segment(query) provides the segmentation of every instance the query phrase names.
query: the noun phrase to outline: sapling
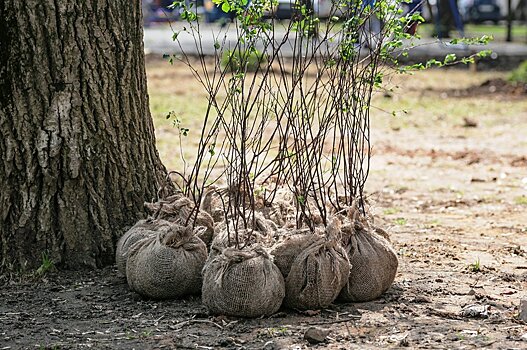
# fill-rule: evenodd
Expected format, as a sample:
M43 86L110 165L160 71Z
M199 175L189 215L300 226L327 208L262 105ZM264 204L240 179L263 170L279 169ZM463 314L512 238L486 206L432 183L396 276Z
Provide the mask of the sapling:
M235 231L254 228L254 213L258 205L268 206L273 202L279 186L286 186L293 193L297 228L308 227L312 232L319 225L327 226L331 213L341 213L357 202L364 215L364 187L369 173L371 152L370 125L370 110L375 90L382 89L384 79L392 71L404 72L471 61L448 54L443 61L431 60L425 63L406 66L399 64L398 57L407 55L408 49L404 42L418 37L406 33L407 27L424 19L416 12L403 16L399 1L380 0L371 3L360 0L337 0L332 2L329 18L322 23L313 9L301 2L295 3L297 14L288 23L265 18L276 9L277 3L271 0L214 0L223 10L237 13L233 23L212 33L213 41L207 47L203 38L208 28L204 29L192 4L186 6L184 2L174 2L180 8L185 25L172 36L182 52L170 59L186 64L208 94L208 105L200 135L196 159L191 167L186 164L182 172L184 194L195 202L195 218L207 188L221 180L226 184L226 190L219 192L228 229ZM184 49L180 39L191 36L197 56L190 56ZM239 247L240 243L235 235L235 245Z

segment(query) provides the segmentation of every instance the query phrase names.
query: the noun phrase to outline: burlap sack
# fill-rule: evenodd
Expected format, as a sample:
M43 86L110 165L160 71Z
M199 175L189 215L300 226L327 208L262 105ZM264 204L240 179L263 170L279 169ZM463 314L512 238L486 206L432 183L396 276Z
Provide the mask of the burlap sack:
M235 248L227 248L222 253L208 259L203 271L202 301L211 313L241 317L256 317L273 314L278 311L282 303L285 293L284 279L270 256L262 247L257 246L243 250L239 250Z
M145 220L140 220L122 236L119 240L117 244L115 257L118 270L124 275L126 275L126 264L129 248L136 242L142 239L155 234L156 232L156 228L164 221L149 219Z
M252 220L250 221L253 229L259 232L262 236L267 236L272 234L279 229L276 223L270 219L266 218L263 214L264 213L256 212L254 214L254 225L252 225Z
M278 229L277 225L271 220L266 218L261 212L255 211L254 214L254 219L253 221L252 213L248 212L246 220L247 228L240 218L237 230L243 230L247 229L257 232L263 236L267 236L275 233ZM216 224L215 228L217 232L223 231L227 229L227 223L224 221ZM233 220L229 220L229 226L232 231L236 229L233 224Z
M213 218L214 222L220 222L225 219L224 202L228 198L224 198L228 195L228 189L225 187L219 187L212 185L207 188L204 194L200 208L203 211L209 214ZM222 196L224 199L223 201Z
M386 234L383 230L369 225L365 225L356 221L353 225L349 224L342 227L342 235L343 244L348 254L350 262L353 266L350 273L348 282L339 295L339 299L343 301L356 302L362 302L374 300L387 291L393 282L398 268L398 261L397 256L390 243L382 234Z
M261 212L265 218L270 220L278 227L282 227L289 221L294 221L296 214L294 196L288 188L284 188L278 187L273 198L271 203L264 204L265 202L263 195L257 196L257 211Z
M195 236L191 227L184 227L177 224L171 224L158 228L158 233L135 243L130 249L126 266L127 281L132 290L144 296L157 299L177 298L192 294L199 294L202 282L201 272L207 258L207 247L199 238Z
M286 237L285 240L273 247L270 254L274 257L274 263L280 270L285 279L286 278L296 257L309 246L316 242L320 239L320 236L311 234L307 230L303 232L299 231Z
M257 222L255 226L262 225L260 228L275 231L285 223L283 211L287 208L294 211L294 204L290 204L292 196L287 197L285 189L279 189L274 198L274 202L266 205L262 195L255 195L256 218ZM228 202L232 191L225 187L209 186L205 192L201 205L201 210L211 215L215 222L220 222L225 221L225 206ZM255 229L261 232L256 226ZM284 202L286 197L288 202Z
M338 222L334 221L327 227L325 235L311 234L306 238L294 238L286 242L288 247L278 245L272 252L276 260L281 266L281 271L285 277L286 293L284 305L291 308L306 310L320 309L328 306L334 301L348 280L350 265L346 252L340 244L339 240L333 234L339 230Z
M246 229L240 228L236 230L230 221L228 230L227 225L225 222L218 223L215 228L215 235L210 246L210 255L213 256L216 254L221 253L224 249L232 246L236 246L236 238L234 232L238 232L238 243L240 248L242 247L261 243L265 246L272 246L273 237L272 235L275 231L275 224L264 218L264 217L261 213L255 212L255 221L249 220L248 221L250 228Z
M230 238L226 227L221 227L218 231L213 240L211 244L209 253L209 257L213 257L216 255L220 254L227 248L235 246L236 242L234 234L231 230ZM264 242L265 240L262 235L257 232L248 230L239 230L238 237L238 242L240 247L249 246Z
M196 214L194 210L194 203L188 198L180 194L176 194L157 202L144 204L146 209L156 218L165 220L182 225L192 224L192 221L187 222L190 215L194 216ZM209 214L201 210L197 215L195 227L204 227L207 229L198 231L198 237L209 246L211 242L214 232L214 220Z

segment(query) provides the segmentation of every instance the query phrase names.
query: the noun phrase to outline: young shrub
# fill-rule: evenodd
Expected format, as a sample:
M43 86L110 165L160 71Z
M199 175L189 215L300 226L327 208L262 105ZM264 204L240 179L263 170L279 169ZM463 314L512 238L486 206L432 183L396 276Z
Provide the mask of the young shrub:
M272 315L279 310L285 295L285 289L284 280L279 270L273 262L271 256L261 247L256 246L242 250L232 247L225 249L222 253L210 258L203 269L203 278L202 301L212 314L216 314L240 317L256 317Z
M297 235L292 237L276 247L272 252L282 273L285 277L286 293L284 305L293 309L312 310L324 308L330 305L337 297L342 289L346 285L350 271L350 265L347 254L338 241L339 225L338 220L333 220L328 226L324 235L314 234Z
M145 220L140 220L121 237L117 243L115 260L116 258L116 264L119 272L126 276L126 263L130 248L133 244L140 240L155 234L160 222L152 219Z
M165 221L163 225L158 227L156 234L143 239L135 243L130 249L126 266L126 273L128 284L132 290L143 296L156 299L180 298L188 295L197 294L201 291L202 277L201 272L207 258L207 247L194 233L192 226L185 227Z
M260 198L255 194L265 184L261 201L276 221L310 231L314 241L286 253L283 258L277 253L277 261L289 261L294 256L291 266L280 267L286 278L286 305L296 308L320 308L329 305L347 283L354 285L349 278L350 264L346 250L340 245L340 225L331 214L341 213L350 208L355 200L364 203L364 186L369 173L371 152L370 111L373 92L381 87L388 62L402 71L448 65L456 61L456 55L448 55L443 62L433 61L406 67L398 67L397 55L407 55L403 40L413 37L405 32L405 27L423 18L416 13L401 19L400 1L380 0L370 3L359 0L334 1L327 24L320 26L314 10L306 4L299 4L298 15L287 24L263 21L264 15L272 10L275 3L270 0L239 1L231 0L215 0L224 10L236 12L235 30L222 30L216 33L209 47L204 47L197 14L180 2L187 25L179 32L175 32L173 38L183 52L173 58L186 64L205 89L208 103L194 163L187 173L186 162L182 173L182 192L192 200L195 208L204 208L220 222L217 204L221 203L227 241L234 246L226 249L222 246L212 254L205 268L204 302L213 312L244 316L268 314L276 305L263 310L247 301L248 295L256 300L269 301L266 290L245 292L243 288L245 281L259 282L260 270L273 270L265 253L250 247L259 241L256 227ZM294 209L292 221L288 211L270 209L280 187L288 189L292 196ZM369 266L382 268L383 263L394 276L393 261L374 254L379 261L366 257ZM192 58L184 52L180 38L185 35L192 37L197 55ZM369 245L371 240L360 232L361 242L351 243L353 237L346 240L348 252L355 254L354 248ZM225 182L227 191L210 191L217 181ZM394 281L388 277L379 290L383 291ZM214 301L214 293L225 295L225 301ZM226 272L231 270L234 277L225 285ZM213 53L213 60L205 60L205 51ZM214 167L221 168L221 174L212 176ZM359 255L355 257L359 265L365 258ZM199 211L195 210L192 216L197 218ZM229 304L227 297L237 301Z
M398 268L398 261L397 256L390 243L387 234L382 230L371 225L362 217L357 207L353 207L349 212L349 216L350 222L342 226L342 243L348 254L350 262L353 266L351 270L346 284L339 296L339 300L350 302L361 302L370 301L376 299L389 289L393 282Z

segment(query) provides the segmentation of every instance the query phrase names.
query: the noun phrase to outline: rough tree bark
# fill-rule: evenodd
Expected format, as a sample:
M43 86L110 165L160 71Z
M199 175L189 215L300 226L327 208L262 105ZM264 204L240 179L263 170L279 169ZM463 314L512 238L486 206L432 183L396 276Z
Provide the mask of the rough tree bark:
M141 0L0 0L0 271L30 269L41 264L44 252L56 263L68 268L98 267L113 263L115 242L126 227L144 215L143 201L154 199L166 173L157 153L151 116L149 111L144 62Z

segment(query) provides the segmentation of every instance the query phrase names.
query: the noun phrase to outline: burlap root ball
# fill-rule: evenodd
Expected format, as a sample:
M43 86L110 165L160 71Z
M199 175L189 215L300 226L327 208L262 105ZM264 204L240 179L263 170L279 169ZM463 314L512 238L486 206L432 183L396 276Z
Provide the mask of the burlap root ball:
M228 188L224 187L218 187L214 185L210 185L205 191L201 204L200 209L204 212L208 213L212 217L214 222L222 222L225 218L224 203L222 197L228 196Z
M284 220L282 216L280 205L274 203L269 206L265 205L262 195L256 195L255 200L255 206L256 210L255 215L255 224L253 228L252 220L248 218L249 223L248 228L258 231L262 234L266 234L271 231L275 231L284 224ZM218 187L213 185L208 187L205 191L201 205L201 210L211 215L215 222L225 222L225 204L229 202L229 197L233 195L236 191L229 190L229 187ZM285 191L278 191L275 199L276 202L280 202L280 193ZM231 218L227 218L228 222Z
M191 226L185 227L173 223L160 228L156 234L135 243L130 249L128 256L126 272L128 284L132 290L146 297L157 299L179 298L188 295L197 294L201 291L202 279L201 272L207 258L207 248L201 239L195 236Z
M308 234L306 238L295 237L276 247L272 252L285 278L286 290L286 296L284 300L284 305L292 309L311 310L327 307L335 300L346 283L350 272L350 265L347 254L336 238L315 234Z
M270 245L273 240L271 233L275 232L268 228L270 227L264 225L268 222L261 214L255 213L255 229L238 229L238 244L241 245L249 244L247 245L261 244L265 246ZM236 245L235 229L231 223L229 223L229 229L224 221L216 225L214 238L210 246L209 256L212 257L220 253L226 248L231 247Z
M118 270L120 272L124 275L126 275L126 262L130 247L135 243L140 240L156 233L156 229L160 224L162 225L164 221L160 220L146 219L148 220L140 220L122 236L119 240L117 244L115 257Z
M211 244L209 254L209 258L212 258L221 253L227 248L235 246L236 242L235 240L234 233L231 233L230 238L228 231L225 226L216 230L218 231L213 240ZM261 242L262 238L260 234L256 232L252 231L244 230L240 230L238 234L238 240L239 244L243 244L248 243L248 245L253 245Z
M270 220L278 227L283 227L289 221L295 221L296 213L295 206L296 202L296 198L288 188L277 187L272 203L264 205L265 201L261 195L258 208L256 209L263 214L265 218Z
M194 216L196 215L194 203L188 198L180 194L176 194L157 202L144 204L145 208L156 218L165 220L182 225L193 224ZM206 211L199 211L195 220L195 228L203 227L206 229L197 231L197 235L208 247L212 240L214 232L214 220ZM189 222L189 216L193 216L192 217Z
M284 240L272 248L271 254L274 258L274 262L280 270L285 279L286 278L296 257L309 246L321 239L319 235L310 234L306 229L304 232L300 231L294 232L286 237Z
M202 301L212 314L217 314L241 317L256 317L274 314L281 306L285 293L284 280L279 270L273 262L271 257L260 245L242 250L232 247L224 249L222 253L208 259L203 271Z
M393 282L398 268L398 261L397 256L390 243L385 237L381 236L382 230L371 226L365 226L358 224L342 226L343 244L348 254L350 262L353 266L349 276L348 282L339 295L339 300L351 302L361 302L370 301L376 299L389 289Z

